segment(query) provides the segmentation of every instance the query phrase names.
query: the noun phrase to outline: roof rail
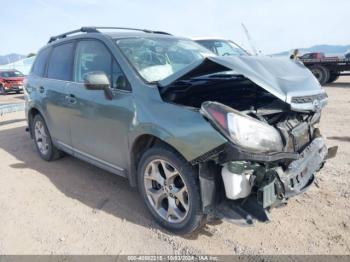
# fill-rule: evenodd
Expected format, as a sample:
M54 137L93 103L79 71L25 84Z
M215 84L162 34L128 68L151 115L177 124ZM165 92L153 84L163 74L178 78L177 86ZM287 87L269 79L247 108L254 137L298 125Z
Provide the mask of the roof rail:
M172 35L169 33L161 31L157 31L146 29L142 29L123 27L92 27L88 26L90 27L82 27L79 29L67 32L56 36L52 36L49 40L48 43L50 43L59 39L65 38L69 35L79 33L102 33L97 29L103 29L101 30L107 29L107 30L111 29L118 30L122 30L141 31L147 33L159 34Z
M50 43L59 39L61 39L67 37L69 35L78 33L82 32L89 33L96 33L100 32L92 27L82 27L82 28L75 30L64 33L56 36L52 36L49 40L48 43Z

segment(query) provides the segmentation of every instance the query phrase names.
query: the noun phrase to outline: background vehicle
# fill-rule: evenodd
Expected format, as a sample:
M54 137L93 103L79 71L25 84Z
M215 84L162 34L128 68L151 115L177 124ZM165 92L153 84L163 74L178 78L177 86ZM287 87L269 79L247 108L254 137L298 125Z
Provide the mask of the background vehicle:
M24 76L20 71L12 69L8 69L10 70L0 70L0 94L5 95L8 93L12 92L19 93L24 90L23 89L23 84Z
M326 57L324 53L318 52L311 53L307 53L299 57L300 61L303 62L306 67L309 68L321 85L334 82L342 75L350 75L350 73L345 72L350 70L350 63L349 56L345 55L345 58L333 57ZM219 39L203 38L195 39L195 41L202 45L217 55L221 56L238 55L249 55L249 53L235 43L229 40Z
M279 206L288 199L305 191L313 182L315 173L322 167L326 159L335 155L336 148L328 149L317 127L322 109L327 103L327 95L309 71L288 59L284 61L267 57L239 56L218 57L214 55L205 48L189 39L176 37L158 31L130 29L138 32L101 33L104 28L118 30L124 28L105 28L86 27L51 38L48 44L39 51L26 84L26 114L30 132L40 156L47 161L57 159L65 152L113 173L128 178L132 186L138 186L139 192L149 210L158 223L170 231L181 234L190 233L200 227L207 217L226 218L238 224L253 224L253 218L264 222L268 221L267 209ZM285 81L276 81L277 77L284 77Z
M326 57L323 53L319 53L315 52L316 53L308 53L303 55L299 57L300 61L303 62L306 67L309 68L316 78L320 83L322 85L336 81L341 75L350 75L349 70L350 72L350 57L340 58L342 57Z
M192 39L217 55L220 56L242 55L249 55L249 53L237 44L230 40L223 39L217 38L194 38L196 39Z
M325 58L325 54L320 52L316 52L312 53L307 53L299 57L301 59L320 59Z

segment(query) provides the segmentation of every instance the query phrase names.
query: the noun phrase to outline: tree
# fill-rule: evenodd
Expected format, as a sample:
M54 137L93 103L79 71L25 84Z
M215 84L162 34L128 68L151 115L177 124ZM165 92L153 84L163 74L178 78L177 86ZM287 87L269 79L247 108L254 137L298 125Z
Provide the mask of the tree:
M29 53L26 57L27 58L29 58L35 56L37 55L34 53Z

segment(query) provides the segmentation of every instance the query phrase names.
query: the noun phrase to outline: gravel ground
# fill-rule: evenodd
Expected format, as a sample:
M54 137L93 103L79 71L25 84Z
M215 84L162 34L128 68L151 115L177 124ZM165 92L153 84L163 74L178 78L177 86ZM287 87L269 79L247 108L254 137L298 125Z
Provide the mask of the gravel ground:
M160 229L153 221L143 204L135 189L129 187L127 180L110 174L88 164L69 156L51 163L41 160L36 153L32 142L26 132L23 112L13 113L0 117L0 254L209 254L350 254L350 101L350 78L343 78L327 87L330 101L322 116L321 129L328 140L328 145L340 145L337 157L329 161L317 177L315 185L306 193L291 200L287 206L271 212L272 221L266 224L258 223L253 227L240 227L225 222L215 225L209 225L197 233L186 237L174 236ZM23 95L0 97L0 104L22 101Z
M19 103L24 102L24 94L8 94L5 96L0 95L0 105L16 103Z

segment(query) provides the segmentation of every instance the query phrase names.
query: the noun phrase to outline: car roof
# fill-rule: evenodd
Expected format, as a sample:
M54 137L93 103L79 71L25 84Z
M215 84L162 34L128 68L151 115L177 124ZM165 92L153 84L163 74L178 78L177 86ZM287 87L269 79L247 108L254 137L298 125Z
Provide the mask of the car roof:
M103 32L99 33L86 33L88 34L81 33L70 36L69 36L52 41L48 42L47 45L43 46L41 50L48 48L52 46L55 46L68 41L73 40L83 39L90 38L97 38L106 37L117 40L117 39L128 38L136 38L140 37L153 38L165 38L188 39L188 38L173 36L174 35L169 35L153 33L133 32Z
M159 34L155 33L134 32L105 32L101 34L103 34L109 36L114 39L122 38L135 37L155 37L170 38L174 38L174 36L170 35Z
M104 37L106 37L114 40L126 38L136 38L140 37L149 38L162 38L167 39L165 38L172 39L186 39L191 40L191 39L183 37L174 36L169 34L157 33L138 32L128 31L124 31L122 32L110 32L88 33L80 33L61 38L59 38L56 40L50 41L38 51L39 53L44 50L51 47L56 46L69 41L82 39L93 38L100 39Z
M158 37L165 36L172 36L169 33L161 31L145 29L141 29L124 27L99 27L89 26L87 27L81 27L81 28L54 36L49 39L48 44L61 42L67 39L86 38L86 36L108 36L112 38L138 37L142 37L146 36L155 35ZM106 32L100 30L108 30Z

